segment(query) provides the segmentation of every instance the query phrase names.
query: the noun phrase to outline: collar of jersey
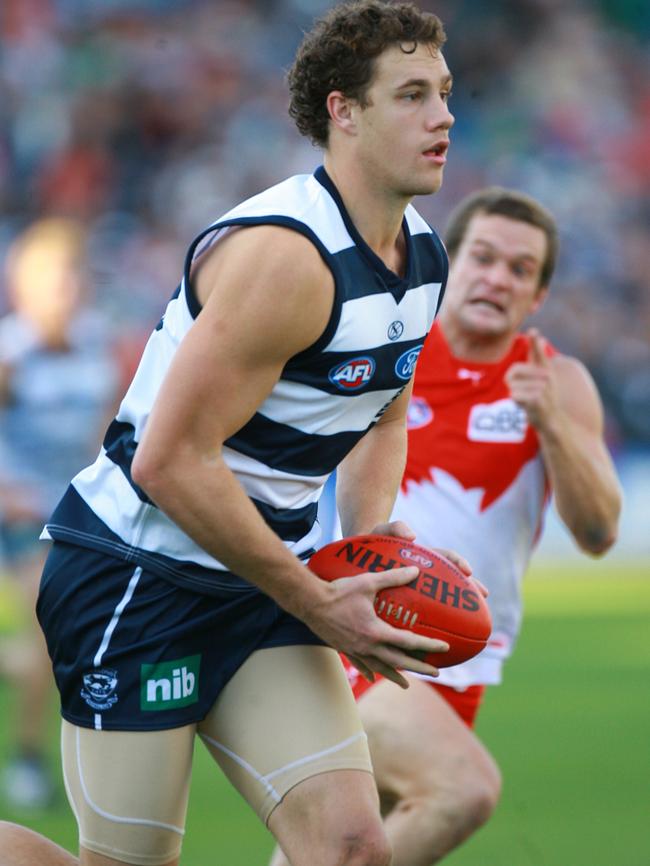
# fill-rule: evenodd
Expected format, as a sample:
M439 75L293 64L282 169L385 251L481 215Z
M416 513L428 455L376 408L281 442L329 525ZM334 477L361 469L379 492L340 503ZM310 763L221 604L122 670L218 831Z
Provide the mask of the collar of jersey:
M368 262L390 292L400 301L410 286L411 265L413 258L413 245L406 217L403 218L402 227L406 243L406 277L402 278L387 267L380 257L370 248L356 228L334 183L323 166L321 164L314 173L315 179L324 187L334 200L339 210L347 230L356 246L360 252Z

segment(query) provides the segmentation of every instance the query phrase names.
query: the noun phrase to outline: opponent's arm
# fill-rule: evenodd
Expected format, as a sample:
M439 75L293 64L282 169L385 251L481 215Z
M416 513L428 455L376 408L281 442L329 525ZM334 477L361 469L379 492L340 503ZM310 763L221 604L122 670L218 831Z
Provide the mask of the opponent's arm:
M372 575L326 583L315 577L268 527L223 458L223 443L250 419L272 389L288 359L314 342L323 331L331 313L334 289L332 276L312 244L295 232L277 227L265 226L235 231L206 254L196 271L196 287L203 309L177 350L154 405L132 465L133 478L162 510L202 547L236 573L254 583L333 646L366 659L368 667L400 680L393 668L403 667L420 636L390 627L375 616L372 603L379 588L414 578L410 570Z
M560 355L550 358L544 353L543 339L536 330L530 330L530 354L526 362L512 365L506 377L513 399L526 410L529 421L537 432L545 465L554 494L558 513L580 547L593 555L604 554L616 540L622 499L620 486L613 463L604 441L604 415L601 401L592 378L584 366L574 358Z

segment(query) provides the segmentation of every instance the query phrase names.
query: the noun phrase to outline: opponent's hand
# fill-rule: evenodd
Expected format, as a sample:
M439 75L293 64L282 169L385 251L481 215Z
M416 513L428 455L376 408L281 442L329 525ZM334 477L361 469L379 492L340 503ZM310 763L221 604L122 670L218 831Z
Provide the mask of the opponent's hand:
M321 603L313 606L304 619L311 629L330 645L345 654L367 679L373 680L375 672L407 689L408 682L398 669L404 669L436 677L439 670L417 658L412 654L445 652L450 648L446 642L416 634L405 629L398 629L380 619L374 609L375 596L383 589L408 583L418 576L418 567L411 566L379 572L368 573L324 583Z
M544 350L545 342L537 329L531 328L527 333L530 340L528 357L526 361L512 364L504 377L514 401L525 410L530 423L536 430L541 431L546 427L559 409L558 389L553 369L549 359Z
M373 530L371 534L385 535L394 537L403 538L410 541L416 541L416 533L403 521L397 520L389 523L377 525ZM466 559L456 552L452 550L443 548L430 548L431 550L444 556L456 565L465 575L472 576L472 568ZM479 581L474 578L475 582L485 597L489 592Z

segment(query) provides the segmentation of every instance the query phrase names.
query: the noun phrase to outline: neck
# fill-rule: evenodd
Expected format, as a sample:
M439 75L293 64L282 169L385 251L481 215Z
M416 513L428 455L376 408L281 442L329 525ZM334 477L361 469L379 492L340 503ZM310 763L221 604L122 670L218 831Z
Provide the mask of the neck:
M517 334L509 333L503 335L481 334L465 330L449 316L444 316L444 305L439 318L439 325L452 354L458 359L474 363L497 363L503 359L510 349Z
M357 163L353 164L340 158L336 159L329 152L324 155L324 164L326 171L336 186L355 227L368 245L392 270L399 272L403 263L402 223L406 207L411 199L391 194L360 171Z

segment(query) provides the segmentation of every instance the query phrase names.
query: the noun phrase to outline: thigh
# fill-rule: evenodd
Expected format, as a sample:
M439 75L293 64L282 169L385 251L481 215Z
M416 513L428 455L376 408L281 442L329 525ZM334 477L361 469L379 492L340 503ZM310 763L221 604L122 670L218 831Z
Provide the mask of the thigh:
M126 863L154 866L175 862L179 856L184 829L188 798L195 726L159 731L100 731L74 726L64 720L62 730L62 753L65 786L71 806L79 826L80 845L88 851Z
M324 646L293 645L261 649L252 654L224 689L207 717L198 727L199 735L227 776L264 822L268 822L270 815L291 789L314 776L340 770L359 771L371 781L371 769L366 740L354 701L337 653Z
M476 773L493 772L494 761L478 738L439 692L425 681L409 676L410 686L406 691L384 679L363 694L358 703L360 715L367 734L377 785L382 802L382 810L386 812L396 800L429 795L433 789L443 793L467 784Z

